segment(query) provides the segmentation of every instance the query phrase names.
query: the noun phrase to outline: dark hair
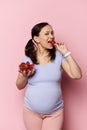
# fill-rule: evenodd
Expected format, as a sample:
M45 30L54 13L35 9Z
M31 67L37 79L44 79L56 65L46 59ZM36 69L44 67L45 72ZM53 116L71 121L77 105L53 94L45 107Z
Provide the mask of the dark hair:
M39 36L39 34L42 28L46 26L46 25L50 25L46 22L42 22L37 24L32 28L31 33L31 37L33 38L29 40L25 47L25 55L29 57L30 57L34 64L39 64L37 63L36 52L34 46L34 42L31 40L35 37L33 36ZM52 49L48 49L49 53L51 56L51 60L54 60L55 58L55 50L56 50L54 46Z

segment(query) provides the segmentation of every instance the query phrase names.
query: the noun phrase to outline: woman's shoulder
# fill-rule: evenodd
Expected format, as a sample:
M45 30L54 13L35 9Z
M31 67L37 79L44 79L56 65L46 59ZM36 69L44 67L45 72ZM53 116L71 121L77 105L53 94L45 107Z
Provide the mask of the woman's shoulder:
M22 60L22 62L26 62L29 61L31 65L32 63L32 61L30 57L26 56L24 56Z
M57 62L59 61L63 62L61 61L65 60L64 55L63 57L62 53L57 50L56 51L56 58Z
M56 51L56 57L60 57L61 58L62 57L62 53L57 50Z

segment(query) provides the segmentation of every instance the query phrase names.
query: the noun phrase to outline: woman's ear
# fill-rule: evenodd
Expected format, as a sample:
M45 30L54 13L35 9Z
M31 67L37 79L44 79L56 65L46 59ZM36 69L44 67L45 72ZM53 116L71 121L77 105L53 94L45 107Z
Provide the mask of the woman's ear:
M39 43L39 37L38 36L34 36L34 38L33 38L36 43Z

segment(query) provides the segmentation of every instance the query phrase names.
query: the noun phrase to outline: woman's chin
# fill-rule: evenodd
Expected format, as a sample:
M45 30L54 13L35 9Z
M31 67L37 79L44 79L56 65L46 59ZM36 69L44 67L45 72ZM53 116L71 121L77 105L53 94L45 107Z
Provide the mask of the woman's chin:
M49 49L53 49L53 46L50 46Z

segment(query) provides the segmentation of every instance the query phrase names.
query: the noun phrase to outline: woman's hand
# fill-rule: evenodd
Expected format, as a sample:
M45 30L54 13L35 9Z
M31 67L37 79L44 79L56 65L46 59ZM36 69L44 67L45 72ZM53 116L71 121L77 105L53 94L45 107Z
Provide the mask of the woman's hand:
M19 71L23 76L27 78L31 76L35 71L35 68L31 69L33 70L28 70L28 71L27 73L24 69L23 72L20 68Z
M28 77L34 73L35 69L34 68L34 64L30 64L30 62L28 61L24 63L23 61L19 66L19 72L23 74L22 75L25 77Z
M59 50L64 56L68 51L68 50L65 44L63 43L55 43L55 46L57 50Z
M30 69L28 72L24 70L22 71L19 67L19 72L17 77L16 84L17 88L20 90L24 88L25 88L25 87L28 82L28 78L35 72L35 68L32 69L32 72Z

